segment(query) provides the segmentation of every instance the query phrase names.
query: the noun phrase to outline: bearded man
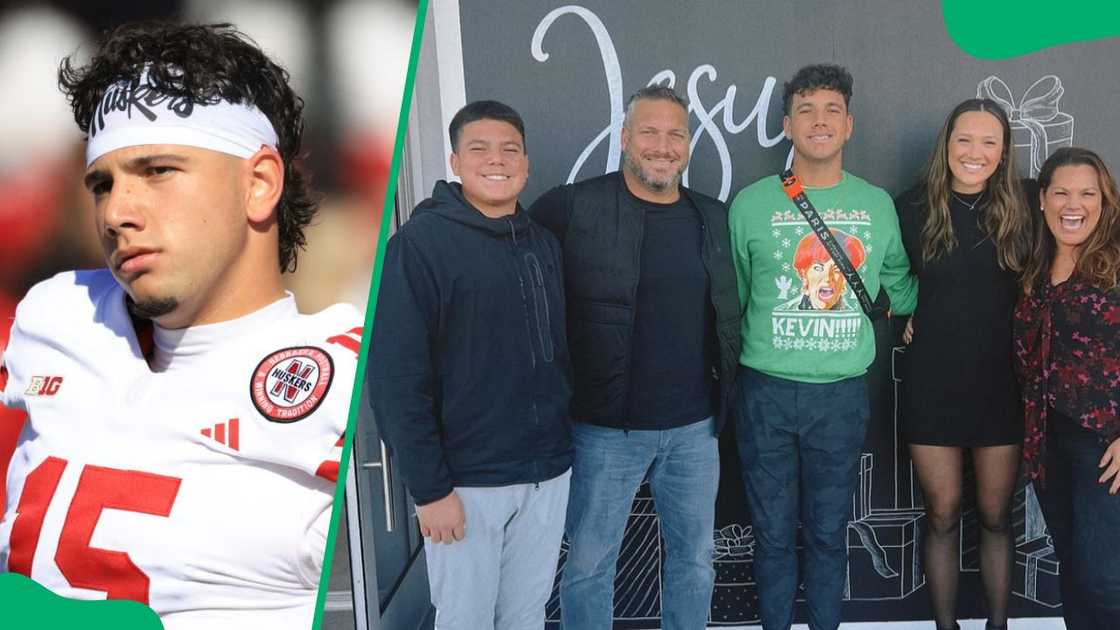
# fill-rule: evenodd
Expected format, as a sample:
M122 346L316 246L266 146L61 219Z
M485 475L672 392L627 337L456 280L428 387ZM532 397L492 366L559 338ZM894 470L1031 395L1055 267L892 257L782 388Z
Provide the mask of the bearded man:
M665 549L662 594L663 629L703 628L708 616L714 577L712 562L714 508L719 472L717 435L724 423L740 346L738 330L740 313L725 205L679 184L689 159L688 105L670 87L652 86L640 90L629 100L621 136L625 168L617 172L548 191L531 207L530 214L556 234L563 246L569 341L574 379L572 406L574 456L566 528L570 544L561 584L561 607L564 628L611 628L615 567L631 505L640 484L648 477L661 522Z

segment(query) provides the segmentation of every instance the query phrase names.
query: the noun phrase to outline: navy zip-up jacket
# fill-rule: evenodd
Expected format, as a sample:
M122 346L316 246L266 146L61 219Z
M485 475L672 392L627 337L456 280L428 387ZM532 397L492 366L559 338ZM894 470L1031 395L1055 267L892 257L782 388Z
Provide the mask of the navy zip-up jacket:
M382 438L395 454L406 485L419 506L445 497L456 486L497 486L544 481L564 473L571 465L569 368L560 246L556 238L519 207L513 215L491 220L466 202L459 184L440 181L387 245L373 329L367 373L371 405Z

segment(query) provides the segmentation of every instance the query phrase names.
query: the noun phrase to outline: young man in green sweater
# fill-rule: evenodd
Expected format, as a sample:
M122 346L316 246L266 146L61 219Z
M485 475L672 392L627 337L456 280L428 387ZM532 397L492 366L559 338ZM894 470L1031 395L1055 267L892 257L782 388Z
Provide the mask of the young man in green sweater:
M792 623L797 578L796 529L801 522L806 556L804 575L809 625L815 630L836 629L839 623L846 571L846 531L860 454L870 415L865 373L875 355L874 330L852 289L799 210L785 194L779 177L773 174L741 190L730 209L730 229L740 297L745 306L736 407L736 431L756 540L755 568L763 626L767 630L788 629ZM844 68L832 64L803 67L784 87L784 131L794 145L793 172L873 298L884 288L895 314L909 314L916 305L917 285L901 243L897 216L889 194L842 169L843 146L852 134L853 120L848 110L853 79Z

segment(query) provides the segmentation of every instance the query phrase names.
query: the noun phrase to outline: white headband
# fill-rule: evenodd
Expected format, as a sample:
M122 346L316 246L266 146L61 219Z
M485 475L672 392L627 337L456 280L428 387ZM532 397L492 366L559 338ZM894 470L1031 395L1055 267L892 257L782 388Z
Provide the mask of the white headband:
M99 157L116 149L137 145L158 144L186 145L213 150L243 158L251 157L264 145L276 148L278 144L277 134L267 117L254 106L230 103L221 99L213 104L194 103L187 97L174 97L152 86L146 68L135 87L128 81L122 81L108 88L89 125L89 138L86 149L86 163L87 167Z

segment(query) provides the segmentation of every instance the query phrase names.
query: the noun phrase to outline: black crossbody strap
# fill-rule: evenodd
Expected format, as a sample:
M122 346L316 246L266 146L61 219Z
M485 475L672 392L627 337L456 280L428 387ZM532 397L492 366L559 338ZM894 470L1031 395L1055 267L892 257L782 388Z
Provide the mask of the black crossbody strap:
M783 190L799 209L855 293L864 312L873 319L882 313L870 297L862 280L845 253L806 195L801 184L790 168L785 170L780 176Z

